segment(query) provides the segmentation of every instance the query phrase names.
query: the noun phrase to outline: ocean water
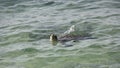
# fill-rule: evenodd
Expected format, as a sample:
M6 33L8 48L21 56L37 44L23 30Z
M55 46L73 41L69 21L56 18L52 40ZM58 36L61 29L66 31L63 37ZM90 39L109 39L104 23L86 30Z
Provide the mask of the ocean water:
M0 0L0 68L120 68L120 0ZM93 36L97 38L95 39L81 40L77 42L74 42L74 45L70 47L65 47L60 44L60 43L56 46L52 46L50 42L49 41L49 35L53 33L57 35L60 35L69 29L72 25L75 25L79 31L75 32L76 33L82 34L89 33Z

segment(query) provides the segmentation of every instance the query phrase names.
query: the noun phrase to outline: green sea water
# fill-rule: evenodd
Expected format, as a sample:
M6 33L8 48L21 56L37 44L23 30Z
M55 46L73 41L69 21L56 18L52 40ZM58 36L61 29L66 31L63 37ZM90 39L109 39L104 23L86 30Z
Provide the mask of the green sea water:
M120 68L120 0L0 0L0 68ZM70 47L65 47L61 44L60 43L56 46L52 46L50 42L49 41L49 35L53 33L57 35L60 35L69 30L69 28L73 25L75 25L78 30L74 33L78 33L82 35L83 35L87 33L91 34L94 37L96 37L96 39L81 40L77 42L73 42L74 45Z

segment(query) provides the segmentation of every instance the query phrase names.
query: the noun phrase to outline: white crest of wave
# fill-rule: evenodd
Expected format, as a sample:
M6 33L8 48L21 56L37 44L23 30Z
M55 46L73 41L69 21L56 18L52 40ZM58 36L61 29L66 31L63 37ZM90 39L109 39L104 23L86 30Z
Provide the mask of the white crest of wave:
M65 31L64 34L69 34L73 32L75 32L75 25L73 25L68 29L70 30Z

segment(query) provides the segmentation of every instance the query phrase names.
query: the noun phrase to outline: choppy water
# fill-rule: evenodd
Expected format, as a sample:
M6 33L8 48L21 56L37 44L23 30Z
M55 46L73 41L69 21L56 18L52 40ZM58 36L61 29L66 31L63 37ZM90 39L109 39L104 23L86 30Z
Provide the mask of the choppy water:
M0 68L120 68L120 0L0 0ZM71 47L62 47L61 43L56 46L52 46L49 41L49 36L52 32L58 35L61 34L69 29L71 25L76 25L80 30L81 31L86 31L92 34L92 36L94 36L98 38L96 39L82 40L73 44L75 45Z

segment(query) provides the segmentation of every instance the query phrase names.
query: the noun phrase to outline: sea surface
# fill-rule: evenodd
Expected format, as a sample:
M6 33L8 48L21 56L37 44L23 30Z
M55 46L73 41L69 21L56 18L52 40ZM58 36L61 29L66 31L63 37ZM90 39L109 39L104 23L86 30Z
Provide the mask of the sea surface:
M0 0L0 68L120 68L120 0ZM69 28L74 25L77 29L79 31L73 32L75 33L83 35L87 33L91 34L92 36L97 38L95 39L82 40L75 42L73 42L74 45L70 47L63 47L65 46L59 43L55 46L54 46L50 43L49 38L50 34L56 34L57 36L60 35L69 30Z

